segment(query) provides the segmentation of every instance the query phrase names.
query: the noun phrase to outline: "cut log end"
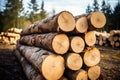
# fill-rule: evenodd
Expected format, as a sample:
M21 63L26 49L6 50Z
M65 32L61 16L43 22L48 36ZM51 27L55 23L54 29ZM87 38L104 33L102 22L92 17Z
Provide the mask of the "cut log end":
M88 80L88 76L86 71L84 70L80 70L80 71L77 76L76 79L77 80Z
M71 46L72 51L78 53L82 52L85 46L85 42L84 41L81 37L77 36L76 36L72 38L70 46Z
M83 61L80 55L75 53L70 53L70 54L67 59L66 64L69 69L74 70L78 70L82 67Z
M64 68L65 70L64 65L64 58L60 56L56 55L50 55L46 57L42 64L42 68L41 66L42 70L42 73L44 77L48 80L57 80L62 77L62 76L64 72Z
M74 16L70 13L66 11L63 11L58 17L58 22L60 30L64 31L65 32L69 32L74 30L75 26L75 21Z
M59 54L63 54L67 52L69 48L69 40L67 36L68 35L63 34L59 34L55 36L52 42L52 46L54 51Z
M97 65L100 61L100 51L96 48L92 48L88 50L84 53L84 58L83 56L84 62L88 67Z
M91 16L90 20L92 25L96 28L100 28L104 27L104 26L106 23L106 17L105 16L102 12L96 11L92 13Z
M81 33L85 33L87 31L88 27L87 17L83 16L84 17L80 17L76 22L76 28L77 32Z
M85 36L85 41L88 46L93 46L96 42L96 36L94 31L90 31L86 33Z
M88 71L88 76L90 80L97 80L99 78L101 70L100 72L100 66L92 66L94 67L90 67Z

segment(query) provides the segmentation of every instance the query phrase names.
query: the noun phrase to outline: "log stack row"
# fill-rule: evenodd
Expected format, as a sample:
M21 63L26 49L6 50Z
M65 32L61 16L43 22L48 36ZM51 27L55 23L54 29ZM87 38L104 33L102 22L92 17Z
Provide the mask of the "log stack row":
M87 15L83 15L74 17L70 12L66 11L63 11L51 17L41 20L43 21L38 21L22 30L21 34L21 38L18 41L16 48L15 53L22 65L26 74L30 80L89 80L87 79L95 80L99 78L101 70L100 71L100 66L98 66L98 65L100 61L100 51L94 46L96 41L96 38L94 30L98 28L103 28L106 22L106 19L103 13L99 12L100 11L93 12Z
M16 42L19 38L20 40L20 31L21 33L22 29L15 28L11 28L9 29L5 32L1 32L0 37L0 43L12 44L16 44Z
M110 46L114 48L119 48L120 46L120 30L111 30L110 33L104 32L95 32L97 38L96 43L96 45L105 46L107 47Z

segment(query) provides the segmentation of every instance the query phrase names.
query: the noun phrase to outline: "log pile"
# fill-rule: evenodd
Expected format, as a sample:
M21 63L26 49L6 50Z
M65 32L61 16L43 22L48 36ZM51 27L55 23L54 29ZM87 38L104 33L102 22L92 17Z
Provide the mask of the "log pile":
M5 32L1 32L0 37L0 43L12 44L16 44L16 42L19 38L20 40L20 31L21 33L22 29L15 28L11 28L9 29Z
M120 46L120 30L111 30L109 33L105 32L95 32L97 38L96 43L96 45L105 46L107 47L110 46L113 48L119 48Z
M100 53L99 49L94 46L96 41L95 29L104 27L105 23L106 23L106 19L103 13L99 12L100 11L93 12L87 15L83 15L78 17L74 17L70 12L66 11L63 11L51 17L41 20L43 21L38 21L26 28L22 30L21 34L21 38L18 40L15 53L21 63L28 78L28 79L35 80L84 80L89 80L87 79L95 80L99 78L100 74L100 66L98 66L98 65L100 61ZM33 77L37 76L38 78L36 79Z

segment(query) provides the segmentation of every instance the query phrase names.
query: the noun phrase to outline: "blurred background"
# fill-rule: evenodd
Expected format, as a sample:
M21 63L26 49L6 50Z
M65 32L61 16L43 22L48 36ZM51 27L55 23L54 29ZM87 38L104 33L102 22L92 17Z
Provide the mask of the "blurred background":
M86 13L90 13L92 11L98 10L103 12L106 16L107 18L107 22L104 28L103 28L98 31L104 31L104 30L108 32L111 30L120 30L120 21L119 23L120 17L120 0L0 0L0 32L5 31L10 28L14 27L15 28L23 28L28 26L36 21L41 20L45 18L56 14L61 11L66 10L71 12L74 16Z

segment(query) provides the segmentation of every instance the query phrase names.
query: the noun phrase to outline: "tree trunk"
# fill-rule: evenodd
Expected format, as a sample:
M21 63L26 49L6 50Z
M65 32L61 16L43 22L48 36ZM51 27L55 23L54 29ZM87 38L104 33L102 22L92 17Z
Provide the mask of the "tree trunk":
M78 70L80 71L75 71L67 70L65 74L66 74L66 75L69 79L70 80L88 80L88 78L87 71L86 71L82 69Z
M93 47L94 48L90 47L85 51L83 58L85 65L87 65L89 67L97 65L100 61L100 52L97 48Z
M48 50L52 51L58 54L64 54L68 51L69 47L69 40L67 36L68 35L63 34L53 33L47 33L49 34L44 34L34 35L24 36L20 39L20 43L27 44L28 45L32 45L47 49Z
M83 61L80 55L76 53L67 53L65 56L65 62L66 60L65 64L66 62L66 67L71 70L78 70L82 67L83 63Z
M17 49L16 49L14 53L15 55L18 59L21 64L24 71L26 75L29 80L45 80L43 76L29 63L20 53Z
M60 13L48 18L44 19L41 21L39 21L33 24L28 27L27 27L24 29L23 30L21 33L21 35L24 35L36 33L42 33L57 32L61 32L59 31L65 32L69 32L74 30L75 26L75 21L74 17L70 12L66 11L64 11L60 12Z
M88 46L93 46L96 42L96 36L94 31L90 31L86 33L85 36L85 41Z
M85 43L83 39L79 36L74 36L69 38L70 40L70 51L77 53L79 53L83 51L85 46Z
M97 28L101 28L104 27L105 23L106 25L106 19L105 15L101 12L97 11L93 12L92 11L89 15L88 13L88 23L89 25L88 30L93 30Z
M88 70L88 76L90 80L97 80L100 76L101 69L100 71L100 66L92 66L94 67L90 67Z
M61 78L62 74L63 75L65 67L64 69L64 58L62 56L54 54L48 51L38 48L34 47L24 46L19 44L17 48L19 49L22 55L24 55L24 57L36 67L37 67L44 77L48 80L56 80L60 78Z
M87 16L85 15L82 15L74 17L76 18L76 24L75 29L77 33L83 33L87 32L88 26Z

